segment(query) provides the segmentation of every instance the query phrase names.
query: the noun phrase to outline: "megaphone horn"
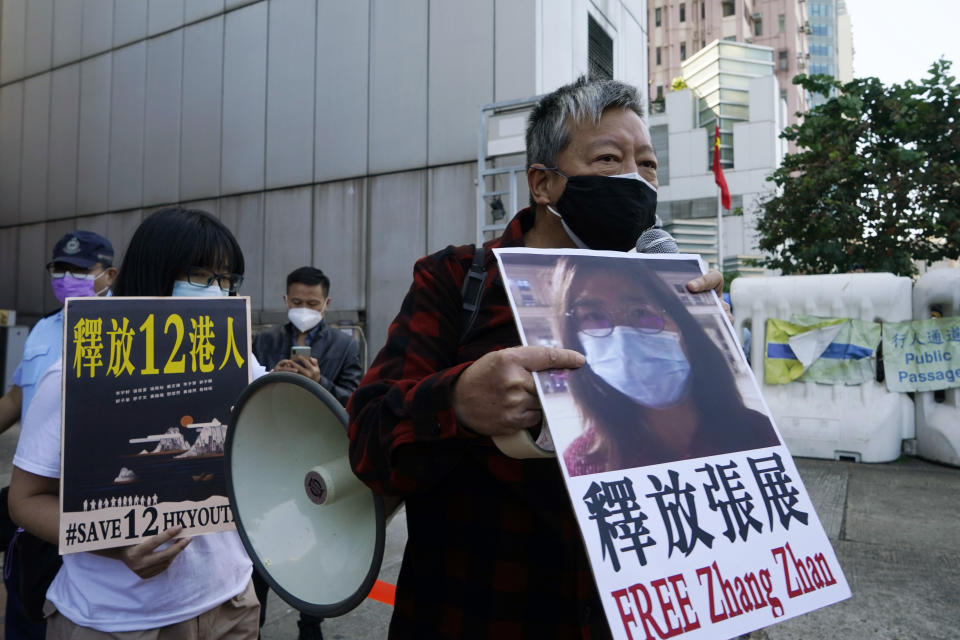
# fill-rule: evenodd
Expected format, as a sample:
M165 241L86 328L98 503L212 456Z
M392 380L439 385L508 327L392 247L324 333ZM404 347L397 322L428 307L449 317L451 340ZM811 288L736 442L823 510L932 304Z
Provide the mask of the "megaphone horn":
M345 614L362 602L373 587L381 566L385 540L385 513L383 500L355 478L348 461L347 414L334 397L313 380L288 372L274 372L257 379L242 392L233 410L225 444L226 486L239 536L257 570L284 601L299 610L315 616L330 617Z

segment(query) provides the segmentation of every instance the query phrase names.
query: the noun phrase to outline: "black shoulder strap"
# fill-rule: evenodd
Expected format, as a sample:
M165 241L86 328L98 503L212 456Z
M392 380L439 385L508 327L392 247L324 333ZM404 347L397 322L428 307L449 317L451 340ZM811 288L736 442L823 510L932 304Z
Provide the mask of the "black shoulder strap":
M474 324L479 311L480 303L487 274L484 267L485 249L481 244L475 250L473 261L464 280L461 292L462 298L461 326L460 341L462 343Z

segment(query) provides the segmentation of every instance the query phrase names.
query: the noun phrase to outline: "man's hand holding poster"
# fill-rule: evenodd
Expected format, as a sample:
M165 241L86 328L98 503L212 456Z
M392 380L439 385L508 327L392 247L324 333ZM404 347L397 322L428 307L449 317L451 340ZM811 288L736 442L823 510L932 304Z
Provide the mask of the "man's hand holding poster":
M249 298L97 298L67 299L64 329L60 542L60 554L130 545L177 525L186 536L235 528L225 491L223 445L233 402L250 380Z
M618 638L733 637L850 597L850 590L787 449L783 445L729 323L713 293L690 294L684 284L704 272L698 257L679 254L651 256L598 251L497 249L496 254L524 345L558 346L584 353L587 365L575 370L536 373L538 392L612 633Z

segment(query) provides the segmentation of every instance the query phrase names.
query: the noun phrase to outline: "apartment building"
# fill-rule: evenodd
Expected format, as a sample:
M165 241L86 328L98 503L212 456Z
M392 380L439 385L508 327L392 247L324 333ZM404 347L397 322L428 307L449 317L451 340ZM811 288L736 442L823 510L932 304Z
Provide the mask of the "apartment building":
M809 72L808 39L810 32L804 0L651 0L648 5L649 43L649 72L651 112L662 110L665 96L677 78L682 77L682 63L716 39L771 47L774 51L774 73L779 83L780 98L786 102L790 124L796 123L796 113L807 110L807 96L791 82L796 74Z

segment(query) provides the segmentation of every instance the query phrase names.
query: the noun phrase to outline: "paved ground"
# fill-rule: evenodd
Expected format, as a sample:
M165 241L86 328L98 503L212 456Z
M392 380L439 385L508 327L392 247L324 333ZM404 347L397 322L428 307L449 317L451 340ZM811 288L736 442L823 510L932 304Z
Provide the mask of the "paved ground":
M804 640L814 638L835 638L857 640L943 640L960 638L960 469L937 465L912 458L903 458L895 463L871 465L799 458L796 463L833 545L854 596L849 600L751 634L751 640ZM385 639L391 608L384 604L368 600L350 614L324 622L323 629L326 640ZM267 621L262 634L263 640L291 640L297 638L296 612L271 593ZM405 539L405 519L402 510L390 523L381 579L392 583L396 579ZM16 428L0 436L0 487L7 483L17 435Z
M798 459L798 467L837 554L853 594L849 600L766 629L769 640L796 640L809 638L904 639L946 639L960 637L960 469L938 466L909 457L894 463L873 465L805 459Z
M797 458L797 466L838 557L853 594L849 600L750 634L751 640L806 640L816 638L860 640L944 640L960 638L960 470L907 457L893 463L872 465ZM325 639L385 639L390 607L369 600L351 614L323 623ZM271 602L263 640L296 639L296 615L277 599ZM405 536L402 514L388 528L388 547L381 579L391 581L397 574Z

